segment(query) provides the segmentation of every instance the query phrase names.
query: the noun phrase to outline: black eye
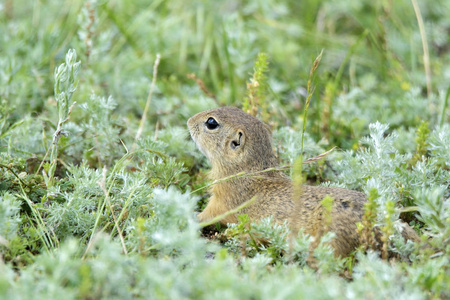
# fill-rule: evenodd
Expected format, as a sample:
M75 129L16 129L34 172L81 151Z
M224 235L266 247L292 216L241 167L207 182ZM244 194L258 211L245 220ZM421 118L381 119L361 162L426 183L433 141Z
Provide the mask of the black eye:
M206 127L210 130L213 130L219 127L219 125L215 119L211 117L205 122Z

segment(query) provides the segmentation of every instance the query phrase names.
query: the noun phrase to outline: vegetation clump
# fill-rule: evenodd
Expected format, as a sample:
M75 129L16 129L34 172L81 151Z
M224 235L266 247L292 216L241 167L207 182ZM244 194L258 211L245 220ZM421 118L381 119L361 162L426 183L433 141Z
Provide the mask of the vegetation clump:
M449 1L419 3L415 1L375 2L367 0L333 1L156 1L112 1L76 0L61 4L56 1L14 1L0 3L0 200L0 299L128 299L132 298L193 299L237 298L242 299L304 298L443 299L450 297L450 107ZM318 241L300 231L291 243L285 238L289 233L287 224L275 224L270 217L254 224L243 214L236 225L208 230L195 218L208 196L207 162L189 138L185 121L200 111L225 105L241 107L271 125L277 158L298 184L340 186L365 192L369 200L363 220L358 226L363 246L347 257L335 258L329 243L334 233L324 234ZM399 219L408 222L421 237L421 244L403 241ZM382 236L383 251L373 251L373 228ZM337 146L325 160L307 161ZM334 199L323 199L325 212Z

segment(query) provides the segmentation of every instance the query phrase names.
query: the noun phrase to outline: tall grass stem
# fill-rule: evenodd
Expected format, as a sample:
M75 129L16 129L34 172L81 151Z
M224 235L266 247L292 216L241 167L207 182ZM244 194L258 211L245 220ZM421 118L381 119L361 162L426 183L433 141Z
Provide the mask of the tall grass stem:
M424 66L426 78L427 94L428 98L430 98L432 92L431 81L431 76L430 59L427 39L423 20L420 9L416 0L411 0L416 16L420 32L421 39L422 41Z
M134 151L137 145L136 143L139 139L142 134L145 124L152 97L154 91L157 75L158 68L160 61L160 54L158 54L157 53L155 62L153 68L153 76L149 92L146 103L138 129L136 134L134 143L130 151Z

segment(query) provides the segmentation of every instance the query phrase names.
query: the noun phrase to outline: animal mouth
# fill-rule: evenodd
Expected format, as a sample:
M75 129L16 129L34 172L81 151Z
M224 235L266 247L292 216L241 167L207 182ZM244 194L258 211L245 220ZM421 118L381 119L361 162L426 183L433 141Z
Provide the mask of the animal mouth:
M197 140L199 130L198 125L191 126L188 120L188 126L191 138L195 143L197 147L201 152L204 156L205 155L208 159L209 157L206 150L204 149L198 141L198 138Z

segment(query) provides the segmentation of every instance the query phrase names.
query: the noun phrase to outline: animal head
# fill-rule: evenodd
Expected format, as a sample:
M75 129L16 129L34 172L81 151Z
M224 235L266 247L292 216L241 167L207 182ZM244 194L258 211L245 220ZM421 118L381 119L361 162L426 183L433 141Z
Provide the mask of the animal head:
M250 115L235 107L223 107L198 113L190 118L187 122L191 136L202 153L211 161L213 168L218 167L226 170L246 171L263 169L274 166L276 159L272 150L271 133L267 125Z

